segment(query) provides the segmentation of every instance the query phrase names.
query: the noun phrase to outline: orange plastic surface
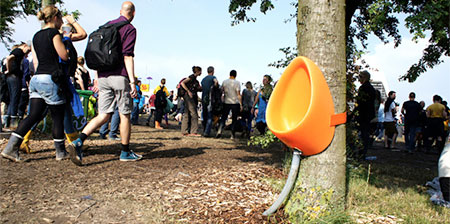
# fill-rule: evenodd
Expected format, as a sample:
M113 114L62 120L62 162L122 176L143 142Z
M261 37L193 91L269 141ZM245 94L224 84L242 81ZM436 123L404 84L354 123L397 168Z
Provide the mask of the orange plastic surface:
M328 86L324 77L317 65L309 59L305 57L296 57L290 64L283 73L274 90L268 103L266 114L266 119L268 127L279 139L291 148L296 148L302 151L304 155L314 155L319 153L326 149L333 139L335 129L335 125L345 123L346 119L345 113L335 115L334 110L334 106Z

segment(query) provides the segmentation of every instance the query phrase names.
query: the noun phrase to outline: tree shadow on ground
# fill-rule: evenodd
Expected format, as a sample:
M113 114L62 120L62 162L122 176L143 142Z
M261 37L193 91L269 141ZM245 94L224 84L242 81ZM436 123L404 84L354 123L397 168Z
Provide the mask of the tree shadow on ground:
M368 156L374 156L377 158L372 161L360 161L359 164L363 166L367 171L365 175L361 177L365 179L369 176L369 184L370 184L378 188L386 188L395 192L400 192L410 188L412 188L422 193L427 195L425 186L426 182L430 181L437 176L437 167L439 156L438 154L427 154L422 151L417 151L412 154L410 154L402 150L406 148L402 142L397 145L400 151L393 151L389 149L384 149L382 143L377 142L368 150ZM368 171L370 165L370 174Z
M114 158L83 164L83 166L89 166L101 164L109 162L116 161L118 156L120 156L120 153L122 148L121 144L110 144L112 145L92 146L88 148L90 149L83 151L83 156L86 157L97 155L115 155L116 157ZM159 143L150 143L142 144L130 143L130 149L139 154L144 154L144 157L150 151L154 150L156 148L161 147L165 144Z
M247 151L246 152L256 153L259 155L253 156L246 156L238 159L243 162L262 162L266 165L275 165L278 167L282 167L284 163L284 161L288 154L291 154L291 152L285 151L282 149L282 145L281 143L277 143L273 144L267 148L264 148L256 146L249 146L247 145L247 141L244 141L235 147L237 148L235 149Z
M206 153L204 151L204 150L209 149L211 149L207 147L201 147L197 148L178 148L166 150L154 151L144 154L144 159L166 158L170 158L174 157L179 158L184 158L198 155Z
M85 157L87 157L93 155L103 155L107 154L114 155L120 155L122 148L121 144L112 144L110 145L94 146L90 146L89 149L84 151L83 153ZM130 143L130 149L137 153L148 153L148 152L153 150L156 148L164 146L164 144L162 143L148 143L142 144Z

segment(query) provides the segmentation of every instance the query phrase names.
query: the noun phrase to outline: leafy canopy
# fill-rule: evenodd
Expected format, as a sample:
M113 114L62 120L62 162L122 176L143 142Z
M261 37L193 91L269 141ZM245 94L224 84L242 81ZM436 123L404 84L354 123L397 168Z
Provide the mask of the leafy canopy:
M347 55L347 70L352 71L357 70L354 65L355 60L359 58L367 47L367 43L368 35L372 33L380 39L384 44L393 41L396 48L401 42L401 36L398 29L399 22L398 18L401 13L405 15L405 23L414 40L425 38L427 32L431 35L428 45L424 50L422 56L417 63L413 64L406 73L398 79L414 82L421 74L441 63L443 56L450 56L449 50L450 40L449 18L450 5L450 1L446 0L346 0L346 7ZM248 17L247 13L251 8L253 4L257 3L257 0L231 0L229 9L232 19L232 25L236 25L242 22L255 22L257 18ZM280 49L288 57L269 65L277 67L285 67L296 54L295 49L287 48ZM260 3L260 11L265 14L268 11L274 8L271 0L262 0ZM358 49L355 43L355 39L362 44L363 49ZM289 20L296 17L296 13L290 16ZM298 3L293 1L292 5L298 7Z
M16 18L24 18L29 15L36 15L39 10L43 4L45 0L0 0L0 41L6 45L14 41L11 37L14 31L14 30L11 26L13 25ZM78 10L71 12L75 19L78 19L81 14ZM52 0L51 3L56 4L63 5L63 0ZM69 14L66 9L62 9L62 14L65 15ZM48 0L44 3L48 4Z

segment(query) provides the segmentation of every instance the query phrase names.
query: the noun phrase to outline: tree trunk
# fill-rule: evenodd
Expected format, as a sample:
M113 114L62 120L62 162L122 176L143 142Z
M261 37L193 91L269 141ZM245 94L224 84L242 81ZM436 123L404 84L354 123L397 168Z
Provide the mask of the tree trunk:
M330 89L336 113L345 112L346 92L345 15L345 0L299 0L297 26L298 30L297 34L298 54L309 58L317 64L323 73ZM291 196L285 210L292 217L293 215L302 220L294 220L297 222L334 216L345 207L346 181L346 160L345 125L338 125L336 129L334 139L328 148L323 153L302 159L297 185Z
M44 8L49 5L55 5L55 0L42 0L42 8Z

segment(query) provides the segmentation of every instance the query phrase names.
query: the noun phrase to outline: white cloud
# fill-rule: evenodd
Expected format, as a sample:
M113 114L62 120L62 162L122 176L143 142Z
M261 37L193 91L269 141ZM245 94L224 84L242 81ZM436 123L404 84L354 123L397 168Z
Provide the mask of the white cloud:
M377 44L369 54L364 56L364 59L374 68L379 70L377 71L372 71L373 79L382 81L385 83L386 91L392 90L397 92L397 102L401 103L407 100L409 92L415 92L417 96L417 100L424 100L429 105L434 94L439 94L445 99L450 100L450 93L448 86L450 83L450 66L448 57L444 58L444 63L435 67L434 69L430 69L419 77L414 83L409 83L405 81L398 81L399 77L405 74L411 65L415 63L421 58L423 49L427 46L429 40L421 39L417 43L408 38L403 38L402 44L398 47L394 48L393 43L385 44Z

